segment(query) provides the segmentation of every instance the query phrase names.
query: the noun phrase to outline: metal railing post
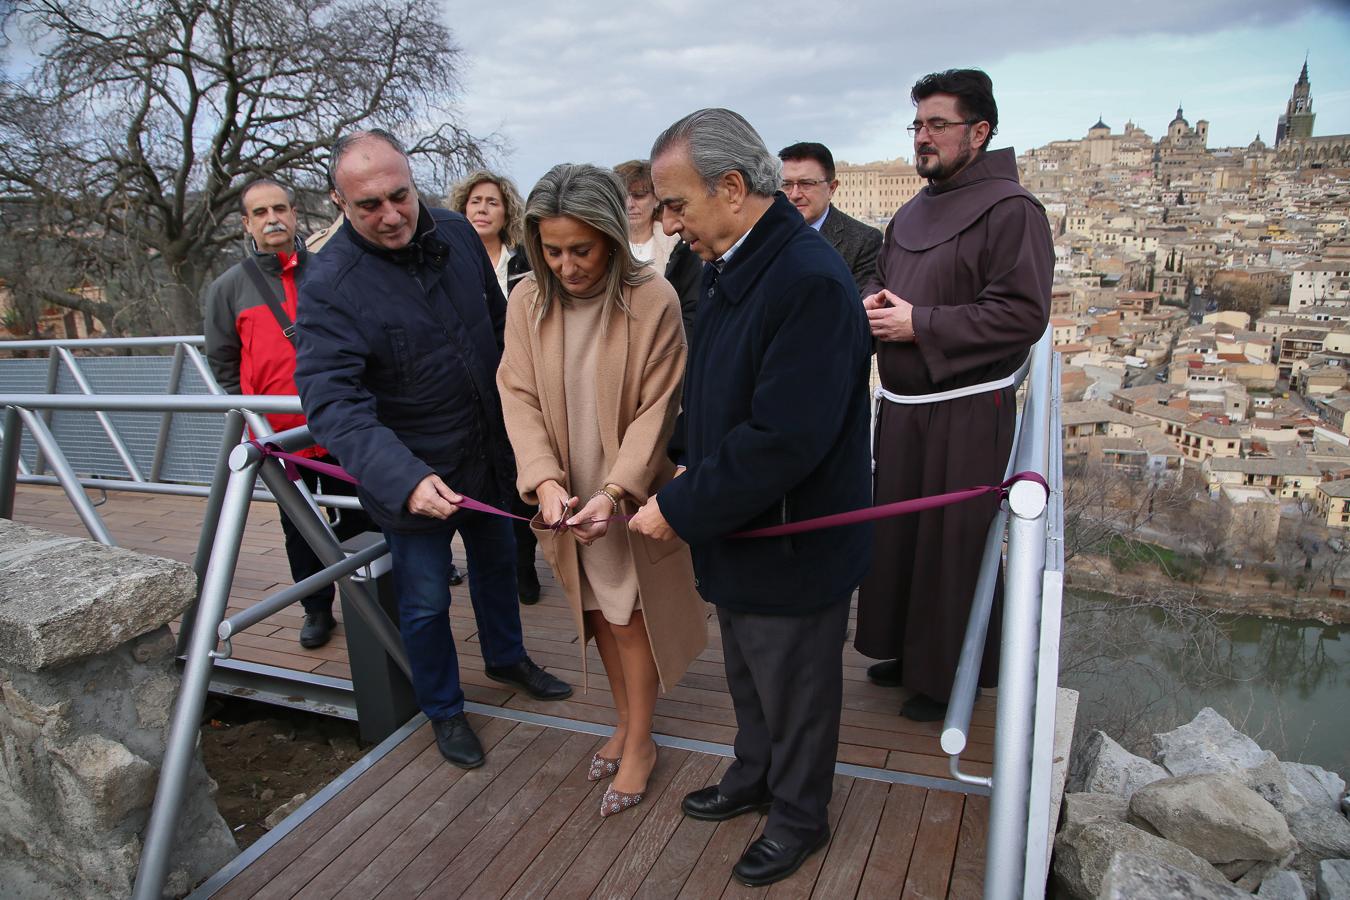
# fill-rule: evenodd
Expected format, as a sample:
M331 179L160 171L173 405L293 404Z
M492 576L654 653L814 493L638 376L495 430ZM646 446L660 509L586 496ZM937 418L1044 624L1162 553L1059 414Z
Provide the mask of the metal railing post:
M198 597L183 613L179 631L177 653L181 656L187 652L195 626L203 586L215 539L227 485L229 481L231 455L240 444L244 426L243 415L237 410L230 410L226 415L222 440L199 535L199 539L194 558L194 567L198 583Z
M132 480L139 482L146 481L132 455L105 411L95 411L96 418L118 457L122 462ZM78 362L69 349L62 347L55 350L70 373L80 392L93 397L96 393L80 369Z
M281 465L272 460L268 460L260 467L259 474L275 498L280 511L291 518L293 524L325 567L332 566L345 558L345 554L326 525L307 505L297 486L287 478ZM338 589L347 597L375 638L406 675L411 679L411 672L400 634L380 607L370 585L354 582L347 576L337 582Z
M18 408L18 414L31 433L40 452L44 454L81 520L94 539L107 546L116 546L116 543L85 493L77 476L42 417L26 409Z
M0 447L0 518L12 519L13 515L21 448L22 429L17 407L5 406L3 413L3 432L0 437L3 443Z
M157 437L151 465L149 480L155 482L160 480L164 464L164 460L170 436L174 413L171 409L163 413L160 427ZM165 394L177 394L180 387L185 354L185 345L179 344L175 348Z
M59 375L59 364L57 354L57 350L54 346L48 353L48 361L45 392L49 395L56 394ZM34 462L34 474L40 475L44 473L46 465L41 446L38 446ZM42 419L50 430L55 410L45 408L42 412Z
M185 785L198 735L212 667L217 628L225 613L260 459L257 449L245 444L235 447L230 456L230 474L222 505L218 528L197 611L199 621L192 633L151 813L143 838L143 847L133 893L135 900L159 900L168 870L170 856Z
M1035 702L1036 663L1039 634L1039 605L1044 556L1046 492L1038 485L1022 481L1012 487L1009 497L1011 514L998 697L996 712L994 762L985 875L985 900L1012 900L1021 896L1024 873Z

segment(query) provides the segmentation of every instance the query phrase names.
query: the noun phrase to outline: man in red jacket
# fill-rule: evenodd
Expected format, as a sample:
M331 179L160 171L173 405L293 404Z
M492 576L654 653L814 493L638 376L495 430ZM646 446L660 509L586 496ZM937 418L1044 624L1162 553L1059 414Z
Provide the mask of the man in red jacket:
M204 296L207 357L217 381L228 393L250 395L296 395L293 325L297 312L297 290L309 253L296 238L297 219L291 190L272 179L262 178L250 182L241 193L241 218L249 255L218 277L208 288ZM330 584L302 600L305 616L299 639L302 647L315 648L327 643L336 623L332 614L333 588ZM296 582L325 568L285 514L280 515L291 574ZM339 510L331 524L340 541L373 527L361 510ZM337 479L322 478L308 468L300 471L311 491L355 496L355 488ZM267 416L271 427L279 432L306 424L303 414L276 414ZM313 446L300 454L325 462L338 463L323 447Z

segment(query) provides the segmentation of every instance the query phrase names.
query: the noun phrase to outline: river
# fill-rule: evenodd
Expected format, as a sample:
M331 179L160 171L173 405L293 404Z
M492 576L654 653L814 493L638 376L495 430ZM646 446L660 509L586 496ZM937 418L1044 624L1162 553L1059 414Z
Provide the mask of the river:
M1350 776L1350 626L1328 626L1314 621L1291 621L1196 610L1125 604L1106 594L1066 589L1064 628L1061 644L1061 685L1080 691L1076 744L1098 727L1136 753L1148 756L1149 736L1189 721L1202 707L1210 706L1281 759L1315 764Z

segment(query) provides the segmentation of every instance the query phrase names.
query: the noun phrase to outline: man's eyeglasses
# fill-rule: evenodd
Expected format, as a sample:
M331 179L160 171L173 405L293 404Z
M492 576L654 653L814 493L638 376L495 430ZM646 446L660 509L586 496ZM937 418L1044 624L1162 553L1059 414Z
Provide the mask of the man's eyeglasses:
M795 189L800 189L804 191L808 191L817 187L828 183L826 179L798 179L796 180L785 180L780 183L782 189L785 193L789 193Z
M906 127L906 131L912 136L916 136L921 129L926 129L930 135L940 135L951 127L959 125L973 125L983 120L950 121L943 119L932 119L925 121L916 121Z

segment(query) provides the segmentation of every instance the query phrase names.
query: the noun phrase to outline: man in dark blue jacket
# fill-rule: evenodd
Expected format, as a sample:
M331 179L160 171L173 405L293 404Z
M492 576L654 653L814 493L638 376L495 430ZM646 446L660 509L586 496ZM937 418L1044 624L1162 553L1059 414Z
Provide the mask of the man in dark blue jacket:
M483 764L483 749L464 717L456 651L449 625L450 540L458 531L472 560L468 581L487 675L543 699L562 699L572 689L531 662L524 649L516 597L514 537L508 519L458 509L463 494L500 507L514 494L514 466L494 381L503 346L505 302L480 240L462 215L420 204L405 151L390 134L372 130L344 137L334 147L329 167L346 220L314 261L302 286L297 325L297 383L312 432L360 482L360 500L388 539L398 596L400 626L420 706L432 721L441 753L454 764L468 769Z
M693 818L723 820L756 809L769 810L764 832L744 853L732 871L742 882L756 886L785 878L830 837L827 820L842 701L842 657L850 600L870 561L870 529L865 524L770 538L736 538L737 532L865 507L870 503L867 381L871 340L853 278L840 256L778 190L780 165L745 119L728 110L705 109L686 117L665 132L652 148L653 174L667 233L678 233L704 261L703 292L686 375L683 421L676 434L687 469L650 499L629 526L653 538L680 537L690 545L700 593L717 607L727 677L737 719L736 758L718 784L689 794L682 808Z

